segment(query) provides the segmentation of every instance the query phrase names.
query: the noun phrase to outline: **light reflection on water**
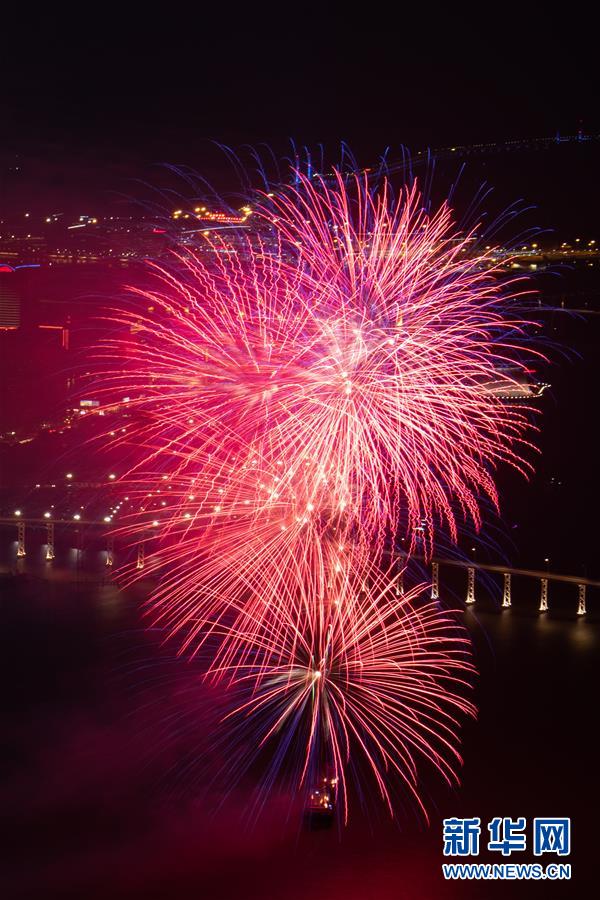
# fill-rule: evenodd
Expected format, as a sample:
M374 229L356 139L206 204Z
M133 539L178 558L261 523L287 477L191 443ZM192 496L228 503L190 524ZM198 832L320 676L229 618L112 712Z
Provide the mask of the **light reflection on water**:
M7 539L6 530L0 529L0 572L28 574L38 577L46 576L51 578L53 572L71 573L75 574L80 573L89 576L106 574L110 568L106 564L108 553L106 549L102 549L100 540L92 546L77 546L61 541L54 543L54 559L47 559L48 544L39 542L39 536L34 533L26 536L26 556L19 558L17 554L18 541ZM125 554L115 553L113 569L126 560Z
M542 613L537 612L537 582L533 578L530 582L531 595L536 601L536 605L528 608L515 604L509 609L493 609L483 600L464 608L463 621L471 633L479 652L494 657L501 647L508 648L512 645L533 650L553 647L558 653L567 652L585 654L596 652L600 641L600 623L591 616L577 617L571 612L557 609ZM46 559L48 545L43 541L44 533L32 531L26 543L26 557L17 558L17 540L7 540L7 532L4 528L0 533L0 573L22 574L54 582L87 582L90 587L89 600L98 607L107 618L115 618L117 609L123 601L113 575L126 560L126 555L117 548L114 552L114 566L106 566L108 554L99 540L92 546L75 546L59 541L55 543L55 559ZM151 582L143 580L139 588L145 599L151 589Z
M144 713L153 729L149 746L165 742L155 766L161 777L187 748L178 736L179 720L170 728L177 692L160 687L161 635L154 639L140 613L151 583L143 582L133 591L123 592L116 586L102 546L82 550L57 542L54 562L45 561L46 544L30 540L25 559L16 560L16 541L4 542L0 548L0 572L17 571L33 576L18 587L18 603L5 604L12 618L5 636L16 698L12 715L20 754L30 767L23 777L17 815L25 808L33 823L43 822L48 835L59 821L66 847L83 828L90 846L101 846L104 836L95 832L96 810L101 810L107 783L114 798L115 847L119 848L124 821L143 848L142 872L154 850L146 835L151 820L154 836L163 834L151 818L153 808L166 809L179 836L179 815L157 793L154 773L144 781L138 774L149 767L140 721L139 683L145 679L149 685ZM382 826L383 843L378 846L358 815L343 840L327 846L342 873L346 864L366 853L362 868L369 869L374 846L387 847L377 862L403 881L412 855L420 852L423 872L439 867L441 822L444 815L568 814L577 819L585 805L587 781L595 759L594 743L585 740L591 697L590 689L600 638L600 625L589 621L518 610L486 611L477 603L465 611L463 619L472 634L479 677L477 685L478 721L470 725L464 743L465 764L461 787L449 792L432 779L432 824L428 831L419 826ZM77 799L92 810L82 825L75 814L63 814L65 771L78 780ZM172 663L186 691L195 671L184 659ZM41 813L35 803L35 794L43 784L58 785ZM26 841L27 855L44 856L46 837L39 848ZM444 886L437 883L427 896L445 897ZM139 827L132 819L131 809L143 810ZM131 654L142 662L134 669L126 666ZM90 775L99 771L98 797ZM119 858L123 865L130 864L127 847ZM177 849L172 850L172 865L178 867ZM125 672L115 689L115 673ZM34 755L43 746L43 763ZM20 719L27 720L23 732L18 731ZM230 828L223 845L231 846ZM116 551L115 568L123 560Z

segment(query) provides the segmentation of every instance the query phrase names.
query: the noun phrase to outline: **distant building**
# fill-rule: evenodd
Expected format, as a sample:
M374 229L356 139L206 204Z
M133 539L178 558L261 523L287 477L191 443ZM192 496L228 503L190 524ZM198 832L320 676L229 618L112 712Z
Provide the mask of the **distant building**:
M10 266L0 266L0 329L18 329L21 323L21 298L18 281Z

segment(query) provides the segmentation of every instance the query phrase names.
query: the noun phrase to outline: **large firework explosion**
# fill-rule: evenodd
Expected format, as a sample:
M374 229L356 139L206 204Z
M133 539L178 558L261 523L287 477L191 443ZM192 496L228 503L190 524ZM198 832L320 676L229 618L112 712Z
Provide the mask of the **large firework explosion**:
M138 509L121 518L120 530L136 542L153 529L159 541L144 570L161 576L149 612L190 652L216 645L209 673L229 683L252 680L253 697L242 707L246 715L271 718L263 737L286 728L285 745L308 722L300 780L304 782L313 763L325 757L346 791L344 772L351 752L364 755L388 804L387 779L395 772L416 790L415 747L447 775L456 756L457 724L449 710L473 711L457 689L470 669L465 645L446 647L448 620L411 594L407 603L383 570L400 526L411 545L425 523L428 553L439 528L455 539L462 520L480 527L480 501L499 503L492 473L501 462L524 470L521 455L529 419L527 410L502 402L495 388L519 368L518 351L528 324L509 312L520 288L501 279L493 248L478 252L474 231L460 232L447 204L428 214L415 185L394 196L386 180L373 187L367 175L313 179L296 172L295 185L264 196L253 213L260 226L240 245L207 236L204 249L182 249L168 266L152 264L154 288L134 291L145 308L111 312L115 335L101 349L103 400L110 407L127 393L132 422L125 439L137 458L123 480Z

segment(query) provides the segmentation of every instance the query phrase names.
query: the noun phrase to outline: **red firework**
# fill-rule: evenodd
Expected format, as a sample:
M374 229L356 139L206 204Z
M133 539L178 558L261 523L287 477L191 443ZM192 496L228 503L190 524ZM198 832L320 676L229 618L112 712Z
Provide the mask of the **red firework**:
M394 580L373 571L373 577L360 585L344 579L332 587L326 600L316 601L312 595L273 632L266 629L259 638L254 630L239 635L238 654L229 649L222 660L215 660L214 671L238 687L246 685L250 696L226 717L243 725L249 720L258 750L268 744L299 747L300 761L298 781L301 786L326 770L340 787L344 820L348 814L347 764L352 752L376 782L380 795L392 814L392 786L397 779L406 786L426 817L426 811L418 793L419 762L428 761L449 784L455 782L454 766L461 761L458 751L460 718L476 713L473 705L463 696L470 686L470 648L467 636L433 603L419 605L420 587L399 597ZM275 748L274 758L279 761L286 756Z
M391 687L409 617L377 573L387 541L402 523L412 540L424 521L430 540L440 526L456 538L458 518L480 526L479 499L498 500L492 472L502 461L522 470L528 410L502 402L496 387L507 382L506 365L519 370L518 351L527 323L506 315L508 296L492 251L474 252L473 234L457 231L447 205L428 215L415 187L394 199L386 182L373 191L366 176L347 181L338 173L332 184L298 175L298 187L265 199L254 214L262 225L241 250L218 240L176 257L176 271L153 264L156 287L135 293L152 312L122 311L110 315L120 332L104 346L103 391L107 407L127 394L134 423L126 435L139 457L123 481L141 508L121 518L121 530L137 539L145 528L158 528L161 545L145 566L163 577L150 603L155 619L181 635L182 647L195 651L211 636L221 641L211 668L214 677L255 678L258 692L251 703L304 703L309 655L324 659L321 643L327 633L335 666L314 688L319 696L327 683L328 737L340 778L351 732L370 760L413 775L408 733L398 725L398 703L423 714L419 742L433 729L416 676ZM346 683L354 698L362 692L360 729L355 704L332 672L353 671ZM357 602L357 586L363 584L378 599ZM417 646L426 671L429 644ZM363 726L378 748L366 750ZM325 715L322 702L312 703L313 715ZM449 691L447 702L468 711Z

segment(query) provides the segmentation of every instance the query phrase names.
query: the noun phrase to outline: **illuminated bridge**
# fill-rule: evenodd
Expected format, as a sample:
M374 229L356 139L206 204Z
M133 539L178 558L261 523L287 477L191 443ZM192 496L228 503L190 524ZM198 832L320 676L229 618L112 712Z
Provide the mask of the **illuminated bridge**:
M573 600L577 602L577 615L582 617L587 615L587 589L600 589L600 581L576 575L552 573L548 571L517 568L496 564L485 564L449 558L435 557L427 561L420 557L411 557L427 567L430 578L430 595L432 600L439 600L441 575L445 569L464 576L464 593L461 598L467 607L477 603L479 585L485 575L494 576L500 575L502 579L502 609L510 609L513 604L513 579L523 579L537 583L538 596L537 607L539 614L552 610L550 584L572 586ZM104 559L106 567L113 567L115 559L115 543L119 538L110 522L83 519L13 518L0 518L0 525L14 528L17 564L27 556L26 539L28 530L45 530L44 557L48 564L55 559L55 529L77 535L77 551L83 553L83 533L91 534L104 545ZM157 537L157 529L149 527L144 537L136 546L137 559L136 564L138 569L143 569L145 561L145 544ZM395 559L402 570L399 582L399 590L403 592L403 579L407 561L406 554L399 553Z

